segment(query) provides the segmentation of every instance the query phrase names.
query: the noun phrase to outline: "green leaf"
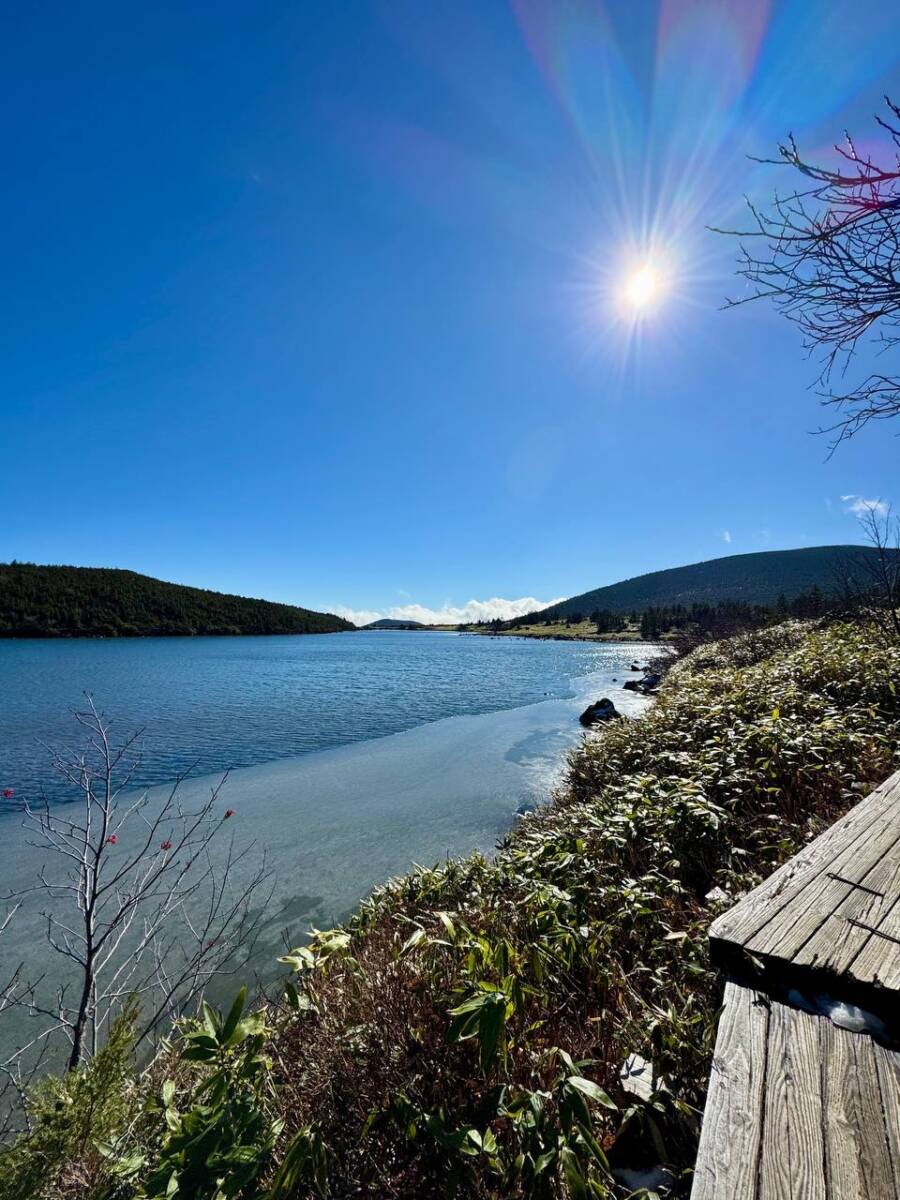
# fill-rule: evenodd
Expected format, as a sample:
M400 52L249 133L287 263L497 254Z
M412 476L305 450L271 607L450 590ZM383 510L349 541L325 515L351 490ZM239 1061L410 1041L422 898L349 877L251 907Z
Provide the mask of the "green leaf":
M277 959L278 962L289 966L294 970L298 972L305 970L311 970L317 965L315 956L308 947L299 947L293 949L286 955L282 956Z
M221 1038L222 1043L227 1045L239 1022L245 1004L247 992L246 986L242 986L238 992L222 1027Z
M208 1034L215 1041L218 1037L220 1026L220 1018L205 999L201 1004L202 1022Z
M450 1010L450 1015L455 1016L460 1016L477 1012L480 1010L484 1003L484 996L474 996L463 1002Z
M567 1080L567 1084L582 1093L595 1103L612 1110L617 1111L618 1107L612 1100L605 1091L592 1081L580 1076L570 1076Z
M216 1051L206 1046L200 1045L193 1045L183 1049L180 1056L184 1061L205 1062L209 1062L214 1060L216 1055Z
M492 1003L484 1005L479 1021L480 1058L482 1069L487 1071L497 1059L503 1029L505 1021L505 1010L506 1004L505 997L497 996Z
M558 1153L557 1149L552 1149L541 1154L535 1162L534 1171L535 1176L539 1176L555 1163Z
M115 1161L112 1168L115 1175L124 1178L129 1178L137 1174L144 1166L146 1162L145 1156L138 1152L134 1152Z
M587 1181L581 1170L578 1159L573 1150L565 1145L560 1152L560 1158L566 1183L571 1200L589 1200L589 1193L587 1187Z
M456 938L456 931L454 923L447 912L443 911L438 911L436 915L442 924L451 942L455 942Z
M575 1064L569 1053L560 1048L556 1048L556 1053L563 1064L571 1074L575 1074Z
M411 934L402 947L399 953L399 957L404 957L423 942L426 938L426 933L424 929L419 927Z

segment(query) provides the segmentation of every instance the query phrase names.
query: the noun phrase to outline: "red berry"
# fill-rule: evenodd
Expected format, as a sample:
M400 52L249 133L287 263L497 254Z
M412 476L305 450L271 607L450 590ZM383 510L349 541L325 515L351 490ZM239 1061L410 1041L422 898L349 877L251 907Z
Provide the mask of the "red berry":
M3 790L3 794L4 798L9 799L13 798L14 794L14 789L8 787Z
M230 808L225 811L224 815L224 819L228 819L235 814L235 810Z
M113 845L117 844L118 838L116 834L110 834L106 840L107 844Z
M171 841L167 840L161 843L161 850L167 851L171 849L172 845Z

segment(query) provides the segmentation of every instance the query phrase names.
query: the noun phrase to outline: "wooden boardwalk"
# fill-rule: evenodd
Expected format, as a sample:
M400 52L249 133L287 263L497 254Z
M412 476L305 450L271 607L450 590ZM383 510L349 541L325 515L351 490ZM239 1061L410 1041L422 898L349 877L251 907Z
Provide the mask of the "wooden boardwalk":
M822 973L851 986L854 991L877 1003L880 995L900 991L900 776L898 772L710 927L711 952L727 967L753 966L753 958L783 974L787 970L798 979L810 972L820 983Z
M701 1137L692 1200L900 1200L900 771L710 927L711 950L728 977Z

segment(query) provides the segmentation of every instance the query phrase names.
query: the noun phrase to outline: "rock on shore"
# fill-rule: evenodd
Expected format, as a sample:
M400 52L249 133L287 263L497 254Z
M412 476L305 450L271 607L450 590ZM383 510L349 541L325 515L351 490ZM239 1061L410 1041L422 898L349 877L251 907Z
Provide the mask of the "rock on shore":
M622 714L618 712L612 700L608 698L602 698L589 705L582 713L579 718L580 723L586 727L612 720L622 718Z

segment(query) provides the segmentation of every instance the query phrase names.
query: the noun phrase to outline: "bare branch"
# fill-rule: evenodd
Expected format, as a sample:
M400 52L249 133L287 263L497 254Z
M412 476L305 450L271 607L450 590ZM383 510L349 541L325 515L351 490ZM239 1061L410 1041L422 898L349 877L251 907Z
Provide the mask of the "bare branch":
M870 422L900 415L900 376L871 375L856 387L833 389L831 379L845 374L860 343L876 332L882 350L893 350L900 342L900 157L881 164L861 155L848 133L843 144L834 147L841 164L837 169L809 163L802 156L792 135L780 148L778 160L759 160L795 170L812 184L809 188L774 197L768 213L748 201L752 227L745 230L716 230L741 238L738 272L752 285L749 294L727 300L726 308L765 298L800 328L807 350L820 357L821 400L837 409L838 421L820 431L832 434L831 451ZM891 119L875 118L899 148L898 107L885 98Z
M14 904L0 924L1 935L21 905L42 897L46 943L65 965L62 984L51 999L42 997L46 979L28 983L18 966L0 990L0 1013L16 1007L38 1021L39 1031L0 1066L0 1096L23 1085L22 1064L31 1056L41 1062L60 1037L66 1046L70 1069L95 1053L110 1025L132 995L145 998L145 1007L138 1040L152 1039L161 1018L181 1015L214 976L236 970L246 959L259 930L272 885L264 857L255 867L250 863L251 845L237 850L233 838L221 839L223 825L234 813L218 811L227 772L194 809L181 804L182 773L162 795L133 787L141 759L135 734L114 745L108 723L89 695L85 709L73 714L87 741L78 752L50 750L51 765L81 798L76 815L70 807L24 806L24 824L46 856L33 886L5 897ZM65 1001L69 985L76 1004Z

